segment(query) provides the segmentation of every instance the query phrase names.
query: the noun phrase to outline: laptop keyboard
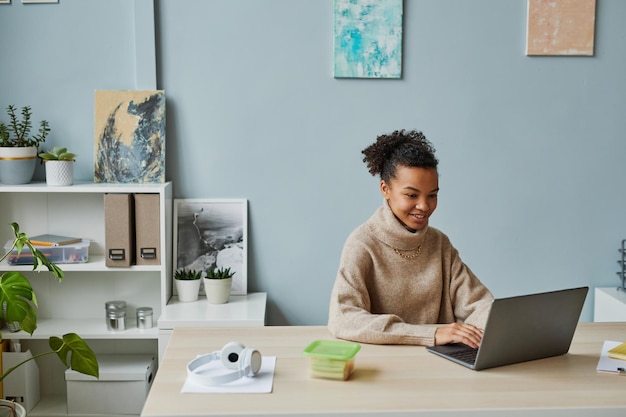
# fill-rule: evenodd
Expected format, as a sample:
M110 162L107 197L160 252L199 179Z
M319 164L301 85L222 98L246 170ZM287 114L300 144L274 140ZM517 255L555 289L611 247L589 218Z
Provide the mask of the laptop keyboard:
M478 349L469 348L461 350L450 352L448 355L463 362L470 364L474 364L477 356Z

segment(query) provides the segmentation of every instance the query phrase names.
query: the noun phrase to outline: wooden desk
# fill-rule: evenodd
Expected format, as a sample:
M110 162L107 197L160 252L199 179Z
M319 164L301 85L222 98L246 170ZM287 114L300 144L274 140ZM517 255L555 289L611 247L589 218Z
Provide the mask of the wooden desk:
M303 349L313 340L331 338L326 328L321 326L215 329L175 329L142 412L143 417L178 416L289 416L303 414L309 416L410 416L482 416L486 415L509 416L626 416L626 376L598 373L596 368L603 340L626 340L626 323L584 323L579 325L570 351L567 355L475 372L436 356L417 346L384 346L363 344L355 359L356 370L350 381L311 379L308 375L308 359L302 356ZM272 394L180 394L186 378L186 364L198 354L218 350L226 343L234 339L257 349L265 356L277 356Z

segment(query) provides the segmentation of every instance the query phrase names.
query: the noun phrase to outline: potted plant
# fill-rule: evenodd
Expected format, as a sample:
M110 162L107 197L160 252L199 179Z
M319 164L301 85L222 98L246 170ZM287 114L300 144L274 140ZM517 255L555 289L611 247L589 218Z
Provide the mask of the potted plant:
M193 269L187 269L183 268L175 272L174 276L178 299L183 302L197 301L198 297L202 275L202 271L198 271Z
M4 306L0 311L0 317L8 322L17 322L22 330L32 335L37 327L37 300L33 289L28 279L18 271L8 271L0 274L0 305ZM0 375L0 381L19 367L33 359L52 354L56 354L65 366L69 367L82 374L99 377L99 368L95 354L84 340L75 333L67 333L60 338L55 336L49 338L49 345L51 350L32 356L16 365ZM11 227L15 236L11 246L0 259L2 263L15 248L19 254L26 247L30 250L33 256L33 270L38 272L45 269L49 270L60 282L64 277L64 273L57 265L49 261L44 254L34 247L26 234L20 232L18 223L12 223ZM21 410L25 411L20 404L14 404L19 416Z
M31 119L32 115L31 109L28 105L21 108L21 118L17 113L17 108L13 105L9 105L6 110L9 117L8 124L0 123L0 182L7 184L22 184L30 182L34 174L35 167L38 150L38 146L44 142L50 130L49 123L45 120L41 120L39 130L37 134L31 135L32 123Z
M46 174L46 183L51 186L68 186L73 184L73 170L76 154L67 151L67 148L54 146L51 150L39 153L39 157L44 161Z
M213 304L221 304L228 303L232 285L232 278L235 272L231 272L231 269L222 267L218 268L214 268L207 270L204 280L204 287L206 296L208 301Z

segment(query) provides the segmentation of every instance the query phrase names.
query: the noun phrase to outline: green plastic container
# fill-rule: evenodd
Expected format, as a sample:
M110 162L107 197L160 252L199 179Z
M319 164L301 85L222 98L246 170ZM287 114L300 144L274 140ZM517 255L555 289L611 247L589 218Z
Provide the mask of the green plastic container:
M310 358L310 376L314 378L318 378L340 380L348 380L354 371L354 357L361 348L360 344L351 342L334 340L316 340L310 344L304 349L303 354Z

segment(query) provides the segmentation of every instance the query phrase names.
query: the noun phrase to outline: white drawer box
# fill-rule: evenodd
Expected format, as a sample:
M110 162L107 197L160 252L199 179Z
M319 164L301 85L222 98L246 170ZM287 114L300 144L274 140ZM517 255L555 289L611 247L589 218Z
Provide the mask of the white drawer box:
M68 414L131 414L136 415L140 414L156 372L156 358L152 355L97 355L99 366L99 379L79 373L69 369L64 372L67 386L67 400Z

